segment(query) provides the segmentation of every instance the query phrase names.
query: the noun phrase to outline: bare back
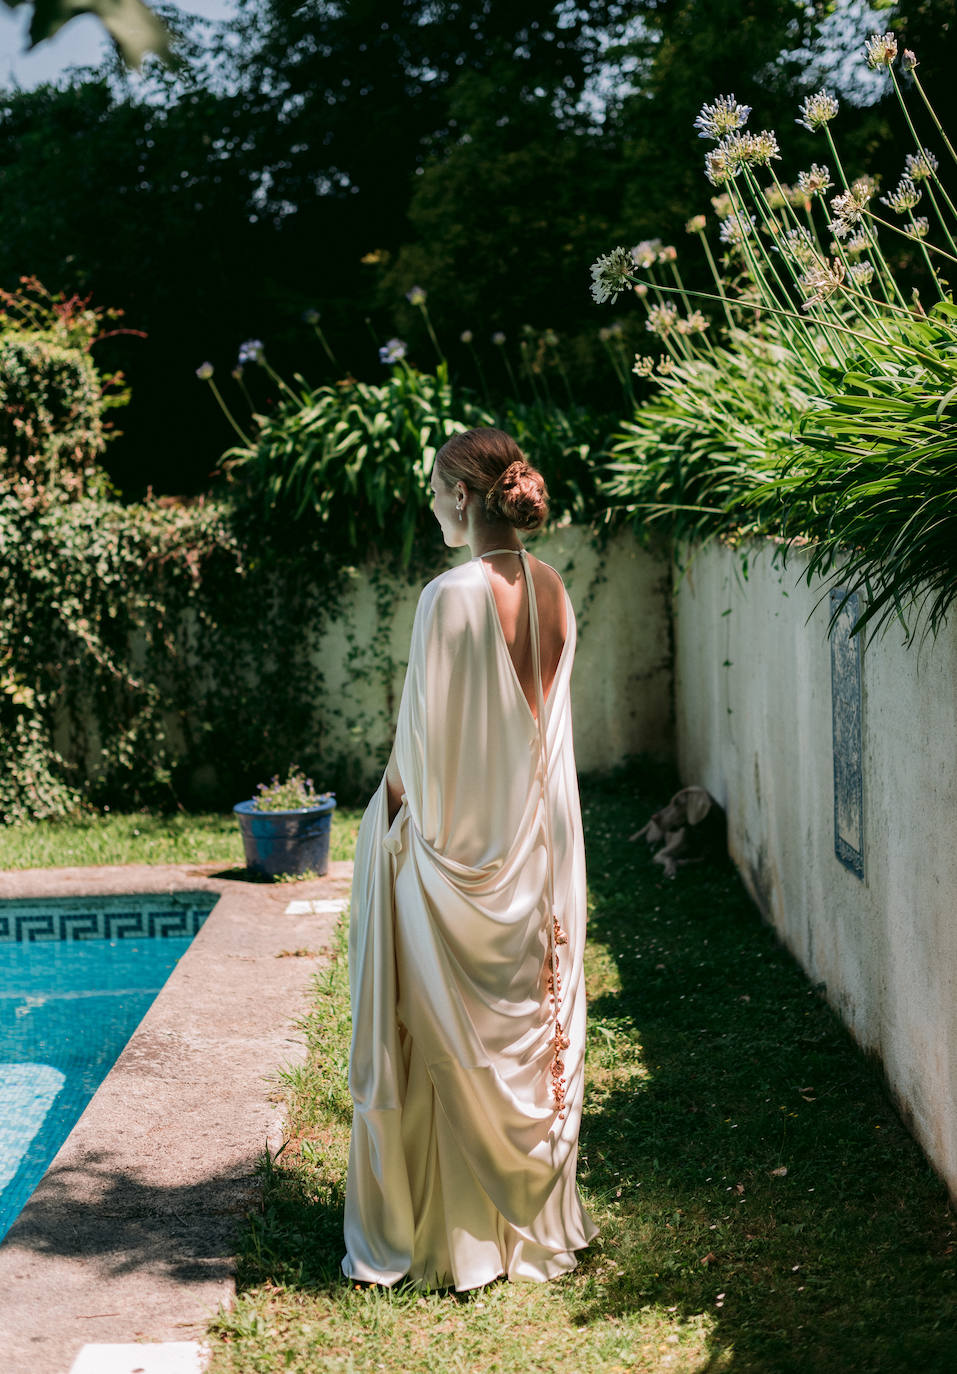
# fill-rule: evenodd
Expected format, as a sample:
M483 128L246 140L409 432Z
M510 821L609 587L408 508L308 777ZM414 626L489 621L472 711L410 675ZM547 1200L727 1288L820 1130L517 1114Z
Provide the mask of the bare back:
M519 682L533 716L537 715L534 666L531 649L528 594L520 562L512 553L494 553L483 558L505 642ZM556 674L567 634L565 589L557 572L548 565L528 554L528 566L535 590L539 619L542 690L546 701Z

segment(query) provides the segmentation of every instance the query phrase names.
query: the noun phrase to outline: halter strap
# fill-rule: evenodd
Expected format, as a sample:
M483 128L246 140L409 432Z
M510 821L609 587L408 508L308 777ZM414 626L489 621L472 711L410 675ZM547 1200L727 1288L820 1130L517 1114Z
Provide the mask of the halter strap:
M548 758L544 695L541 670L540 624L534 583L528 564L527 551L522 548L492 550L478 558L500 553L514 553L519 556L527 591L529 614L530 648L534 672L545 835L546 858L547 933L549 974L548 987L553 1009L552 1058L550 1067L551 1089L554 1104L560 1116L564 1117L565 1085L563 1052L569 1045L560 1020L561 1000L561 982L557 946L568 942L559 922L555 901L552 834L548 789Z

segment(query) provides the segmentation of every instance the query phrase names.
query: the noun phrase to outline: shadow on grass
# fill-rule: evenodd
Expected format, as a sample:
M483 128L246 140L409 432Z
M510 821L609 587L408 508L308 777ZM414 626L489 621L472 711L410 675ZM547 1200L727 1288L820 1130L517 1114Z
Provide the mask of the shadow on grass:
M957 1370L957 1228L945 1189L901 1124L875 1065L862 1054L757 913L733 870L692 867L669 883L644 849L625 840L670 793L673 780L636 771L583 787L592 910L590 940L599 946L599 992L590 1005L590 1090L581 1134L582 1182L602 1224L602 1248L619 1266L616 1286L585 1282L574 1319L583 1325L656 1302L687 1318L704 1313L712 1326L713 1368L764 1371L941 1371Z

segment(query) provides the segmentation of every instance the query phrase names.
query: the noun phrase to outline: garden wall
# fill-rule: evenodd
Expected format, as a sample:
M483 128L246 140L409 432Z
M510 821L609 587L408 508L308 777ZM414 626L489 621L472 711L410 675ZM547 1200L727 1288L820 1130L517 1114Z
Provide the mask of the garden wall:
M774 544L751 547L746 556L713 543L699 549L677 592L675 626L676 734L682 780L705 785L728 810L730 852L756 902L864 1048L881 1057L893 1093L919 1141L957 1196L957 624L952 621L937 638L905 650L895 629L859 652L844 623L832 643L827 636L829 605L820 588L799 581L806 559L792 550L785 567Z
M673 748L670 619L670 562L639 547L630 531L621 532L598 550L588 530L568 525L533 540L532 552L557 568L565 580L577 616L579 638L573 682L574 727L577 761L582 773L612 768L629 754L641 752L669 756ZM342 759L368 789L377 782L389 748L406 665L413 616L420 588L383 575L382 569L350 569L348 586L341 591L336 616L311 650L328 702L324 713L323 754Z

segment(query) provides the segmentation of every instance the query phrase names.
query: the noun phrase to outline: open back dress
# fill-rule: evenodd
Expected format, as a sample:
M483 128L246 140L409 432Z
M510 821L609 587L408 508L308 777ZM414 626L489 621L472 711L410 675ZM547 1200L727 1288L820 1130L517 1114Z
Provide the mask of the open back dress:
M535 588L523 549L519 555L527 588L537 711L529 706L508 650L486 569L479 557L443 574L425 588L418 603L396 733L395 756L405 795L390 827L385 778L366 809L357 840L349 949L353 1028L349 1080L354 1106L345 1213L345 1275L388 1286L403 1278L432 1287L475 1288L502 1276L543 1281L571 1269L596 1230L578 1195L575 1175L582 1104L585 1012L582 961L586 914L585 867L569 693L576 625L566 592L566 639L547 700L543 697Z

